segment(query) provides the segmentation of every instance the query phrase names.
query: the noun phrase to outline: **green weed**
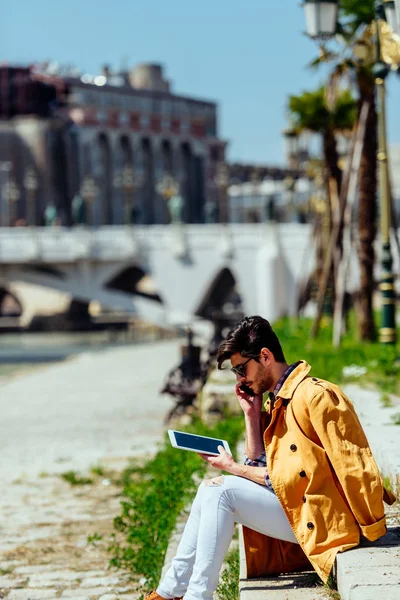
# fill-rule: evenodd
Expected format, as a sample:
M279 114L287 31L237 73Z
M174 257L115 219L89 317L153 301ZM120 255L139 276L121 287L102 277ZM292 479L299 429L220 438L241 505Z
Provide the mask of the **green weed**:
M172 447L167 436L164 443L156 456L144 465L131 467L124 473L122 479L125 483L121 505L122 509L121 513L114 521L114 526L118 534L114 536L109 548L113 556L110 563L111 566L128 570L146 581L141 591L149 591L157 586L164 561L169 539L180 513L194 497L198 484L198 478L204 475L206 468L206 463L194 453L181 451ZM214 437L220 437L229 441L231 448L235 448L243 433L243 417L233 417L219 422L214 428L208 428L199 421L184 430Z
M89 535L87 537L87 543L95 545L95 544L103 539L103 536L102 536L97 533L93 533L95 534Z
M239 575L240 567L239 548L235 548L228 553L225 559L226 566L221 573L219 583L216 592L219 600L237 600L239 597Z
M400 425L400 413L395 413L395 414L391 416L391 418L392 422L396 425Z
M381 479L383 479L383 484L386 489L392 492L393 492L393 488L390 477L389 476L385 476Z
M71 470L61 474L61 478L68 482L69 483L74 486L85 485L89 485L93 484L93 479L85 477L80 476L77 472Z
M392 407L393 406L392 401L389 394L383 392L380 398L380 401L383 407L388 408Z
M107 475L107 471L106 470L103 466L99 465L95 465L90 468L91 475L92 474L99 477L104 477Z

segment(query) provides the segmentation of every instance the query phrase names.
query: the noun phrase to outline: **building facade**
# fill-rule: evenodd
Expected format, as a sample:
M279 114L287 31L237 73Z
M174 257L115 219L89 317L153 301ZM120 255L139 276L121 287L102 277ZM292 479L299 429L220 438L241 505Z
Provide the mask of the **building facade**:
M187 223L204 222L206 201L218 204L219 196L215 180L218 164L225 160L225 142L218 137L217 106L213 103L173 94L160 66L144 64L124 73L113 73L106 67L99 76L52 72L47 65L26 68L0 67L0 161L1 225L26 224L38 225L53 222L64 224L83 223L96 225L132 223L149 224L170 222L170 211L168 204L171 195L181 196L180 218Z
M260 222L266 221L295 222L309 222L310 198L316 193L312 182L300 168L293 168L231 164L230 169L230 183L228 190L229 221L233 223Z

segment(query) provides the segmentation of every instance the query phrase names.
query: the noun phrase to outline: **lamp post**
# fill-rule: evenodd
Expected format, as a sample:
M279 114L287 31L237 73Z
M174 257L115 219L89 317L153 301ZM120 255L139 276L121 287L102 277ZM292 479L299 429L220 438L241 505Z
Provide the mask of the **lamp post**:
M34 168L30 167L26 170L23 182L24 187L26 191L26 217L27 225L32 226L36 225L36 195L38 187L38 179Z
M89 224L94 224L93 203L98 193L98 189L96 185L95 181L92 176L86 176L83 181L80 192L83 199L84 199L87 209L85 212L87 216L91 215L88 220L92 222Z
M16 211L15 209L18 201L20 197L20 191L14 179L9 179L5 185L3 191L4 196L6 199L6 214L4 215L5 225L6 227L10 227L15 224L16 219L15 216Z
M286 196L285 201L286 206L285 207L286 218L291 222L295 222L297 217L296 204L296 180L293 176L289 175L282 181L283 185L284 195Z
M2 174L4 173L5 181L0 183L1 187L0 189L1 195L0 222L1 227L8 226L9 204L9 196L10 174L12 170L12 163L9 161L0 161L0 171ZM3 179L3 174L2 176L2 181Z
M297 169L299 166L299 136L297 131L293 128L289 128L285 130L284 129L283 134L285 139L287 162L289 169Z
M229 175L229 167L224 163L218 163L217 168L215 179L215 183L218 189L219 193L219 219L221 223L227 223L228 217L228 205L227 207L228 199Z
M378 123L378 145L377 160L379 167L379 188L382 254L381 256L382 278L380 285L382 305L381 310L381 325L379 333L381 344L396 344L395 296L393 266L390 237L391 221L391 201L390 194L386 126L386 98L385 81L391 66L384 61L381 46L381 22L385 20L393 31L399 33L399 0L375 0L375 39L376 59L373 68L373 74L375 78L377 103ZM304 4L307 28L307 34L314 39L327 40L336 33L339 1L335 0L305 0Z
M124 222L128 225L132 223L133 200L134 184L132 169L127 165L125 165L122 171L122 187L124 195Z
M174 177L170 174L166 173L156 186L156 190L167 202L172 224L182 224L182 215L183 201L180 192L180 186Z
M382 277L380 285L382 307L381 308L381 326L379 333L381 343L388 344L396 344L396 332L395 305L396 299L394 285L393 262L390 237L391 223L391 202L390 193L386 122L386 78L389 73L390 68L384 61L382 56L379 26L379 21L386 19L392 28L397 29L396 8L394 2L377 0L375 4L376 22L376 62L373 68L373 73L375 78L377 97L378 129L378 149L377 158L379 169L379 189L381 205L381 216L380 220L382 253L381 257L382 269Z

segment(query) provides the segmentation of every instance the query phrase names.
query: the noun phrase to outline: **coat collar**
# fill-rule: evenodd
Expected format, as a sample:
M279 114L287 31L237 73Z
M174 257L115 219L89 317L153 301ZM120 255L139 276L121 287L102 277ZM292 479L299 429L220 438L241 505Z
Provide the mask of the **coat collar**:
M300 361L299 365L292 371L285 381L282 387L277 394L277 398L281 398L285 399L290 400L299 384L307 377L312 367L305 361Z

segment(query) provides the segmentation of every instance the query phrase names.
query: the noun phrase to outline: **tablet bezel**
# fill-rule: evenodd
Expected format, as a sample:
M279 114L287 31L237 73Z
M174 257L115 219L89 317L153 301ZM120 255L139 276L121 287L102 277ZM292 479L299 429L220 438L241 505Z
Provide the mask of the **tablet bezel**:
M201 454L212 456L220 456L220 454L210 452L206 452L199 449L189 448L178 444L177 439L176 441L175 433L177 433L196 437L197 438L202 438L215 440L221 442L221 444L228 453L232 455L228 442L225 440L220 440L219 438L215 438L208 436L204 436L192 433L182 431L174 430L168 430L168 434L171 442L171 444L174 448L181 449L194 452Z

